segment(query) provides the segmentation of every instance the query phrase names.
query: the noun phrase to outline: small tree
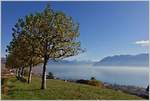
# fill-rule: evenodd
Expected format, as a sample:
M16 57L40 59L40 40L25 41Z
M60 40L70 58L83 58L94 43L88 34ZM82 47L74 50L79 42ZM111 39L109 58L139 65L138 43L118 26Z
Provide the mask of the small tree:
M91 77L91 80L96 80L95 77Z

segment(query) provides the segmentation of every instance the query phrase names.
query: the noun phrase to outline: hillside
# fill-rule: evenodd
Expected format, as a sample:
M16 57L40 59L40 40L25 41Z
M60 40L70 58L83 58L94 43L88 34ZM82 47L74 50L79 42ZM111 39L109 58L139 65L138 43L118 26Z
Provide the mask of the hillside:
M142 99L142 98L132 95L127 94L120 91L110 90L112 89L100 88L88 85L74 83L61 81L62 80L47 80L47 89L45 90L40 90L40 78L34 77L32 83L30 84L24 83L19 81L14 77L12 77L8 80L7 85L8 83L8 88L9 90L7 95L3 95L2 93L2 99L14 99L12 100L23 99L38 100L43 99L47 100L54 99L52 100L64 99L62 100L71 99L83 99L81 100L88 99L103 99L107 100L107 99L111 100L120 99L124 100L131 99Z
M95 64L95 65L110 66L148 66L149 62L149 55L147 54L139 54L137 55L121 55L109 56L104 58L100 61L96 63Z

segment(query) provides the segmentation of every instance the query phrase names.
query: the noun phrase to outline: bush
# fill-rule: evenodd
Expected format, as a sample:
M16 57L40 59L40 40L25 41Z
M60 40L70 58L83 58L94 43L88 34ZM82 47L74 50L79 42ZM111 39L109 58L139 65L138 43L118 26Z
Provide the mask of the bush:
M54 77L52 73L50 71L48 75L47 74L47 79L54 79Z
M96 80L95 77L91 77L91 80Z
M81 79L76 81L78 83L84 84L88 84L89 80L85 80Z
M102 88L104 87L102 83L102 82L95 80L91 80L87 83L90 85Z

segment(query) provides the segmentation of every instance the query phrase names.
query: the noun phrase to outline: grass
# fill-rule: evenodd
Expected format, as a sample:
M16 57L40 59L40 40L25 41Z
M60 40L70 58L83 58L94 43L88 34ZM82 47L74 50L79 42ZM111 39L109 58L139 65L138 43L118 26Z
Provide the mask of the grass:
M118 99L122 100L137 99L142 99L142 98L132 95L127 94L120 91L116 91L109 89L104 88L100 88L93 86L81 84L74 83L61 81L62 80L53 80L51 79L47 80L47 88L48 89L44 90L39 89L41 84L41 78L35 77L32 78L32 83L30 84L25 83L18 80L14 77L10 77L7 83L7 84L9 88L7 95L2 94L2 97L0 98L5 99L20 100L22 99L27 100L31 99L32 100L38 100L42 99L51 100L51 99L56 100L60 100L75 99L86 100L90 99L97 100L95 99L110 100L114 100Z

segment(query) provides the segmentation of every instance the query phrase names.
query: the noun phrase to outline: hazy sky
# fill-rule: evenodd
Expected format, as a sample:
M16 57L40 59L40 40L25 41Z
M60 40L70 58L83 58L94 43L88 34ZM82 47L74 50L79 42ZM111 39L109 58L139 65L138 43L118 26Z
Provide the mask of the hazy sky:
M86 49L86 52L77 56L69 58L70 60L74 59L81 60L99 60L105 56L121 54L132 54L147 53L148 51L148 47L144 45L149 42L148 41L148 16L149 18L148 9L148 1L142 1L136 2L138 1L130 2L132 1L118 2L106 2L102 1L96 2L75 2L71 1L73 2L51 2L52 8L55 10L59 10L64 12L68 15L72 16L75 21L79 22L80 26L80 36L79 40L81 41L81 46ZM6 45L8 45L12 37L12 28L15 24L18 18L21 17L25 17L25 15L32 13L39 12L37 11L42 11L48 2L2 2L2 24L1 49L1 55L5 57L5 53Z

